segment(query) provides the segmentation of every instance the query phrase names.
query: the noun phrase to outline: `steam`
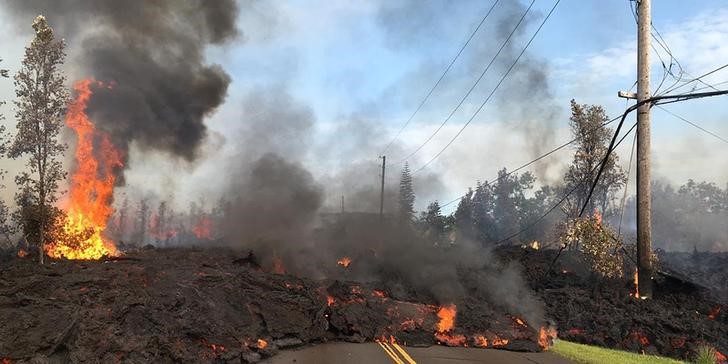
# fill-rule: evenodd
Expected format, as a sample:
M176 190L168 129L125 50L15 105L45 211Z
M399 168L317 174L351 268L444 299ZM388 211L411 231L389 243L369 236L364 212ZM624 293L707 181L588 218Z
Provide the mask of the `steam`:
M116 146L128 153L130 144L134 143L144 150L159 150L188 161L194 160L208 131L202 120L217 108L225 99L230 78L219 66L206 64L204 52L207 45L220 44L238 35L235 22L238 11L235 0L206 1L202 0L185 0L131 1L99 0L91 4L82 0L59 1L47 0L10 1L9 6L23 15L18 19L28 19L38 13L52 14L51 22L59 29L59 35L71 39L76 51L70 63L77 67L76 79L93 77L111 87L96 87L88 112L99 128L109 132Z

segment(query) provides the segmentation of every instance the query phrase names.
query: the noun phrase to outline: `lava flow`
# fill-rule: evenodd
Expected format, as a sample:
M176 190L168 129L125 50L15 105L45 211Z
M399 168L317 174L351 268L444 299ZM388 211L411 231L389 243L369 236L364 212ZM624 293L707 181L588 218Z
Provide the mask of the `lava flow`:
M99 259L105 256L113 256L119 254L112 241L103 235L109 218L113 213L111 205L115 180L114 170L123 166L121 153L113 145L108 135L98 130L86 114L87 104L92 95L91 84L102 86L100 82L88 79L77 82L73 87L79 96L67 107L66 125L76 133L77 141L75 154L76 166L70 181L67 215L62 231L61 238L46 246L46 253L52 258L83 259Z

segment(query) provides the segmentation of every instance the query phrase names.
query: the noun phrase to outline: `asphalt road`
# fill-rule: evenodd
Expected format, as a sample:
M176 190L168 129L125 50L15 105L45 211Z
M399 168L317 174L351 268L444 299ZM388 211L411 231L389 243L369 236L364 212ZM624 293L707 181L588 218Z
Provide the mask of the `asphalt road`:
M520 353L489 349L465 348L453 348L441 346L434 346L426 348L417 348L403 347L399 345L371 343L360 344L344 343L328 343L296 350L284 351L264 362L268 364L314 364L340 364L344 363L351 364L451 364L486 363L541 364L570 364L573 363L552 353Z

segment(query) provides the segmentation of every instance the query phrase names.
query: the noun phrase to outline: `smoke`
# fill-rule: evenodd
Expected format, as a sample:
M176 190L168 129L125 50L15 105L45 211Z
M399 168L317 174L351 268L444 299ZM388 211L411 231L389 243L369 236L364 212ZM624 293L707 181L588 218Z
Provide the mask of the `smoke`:
M441 62L426 61L403 81L407 88L400 93L418 95L437 79L423 83L423 77L435 77L441 73L449 59L475 28L492 4L474 1L456 2L437 1L426 6L415 0L397 0L384 3L380 8L377 20L387 35L387 42L393 49L406 50L432 48L434 43L445 51L437 53L443 58ZM502 133L509 134L514 131L520 134L527 147L528 157L535 158L541 155L554 145L557 116L562 112L554 97L548 76L549 64L547 60L539 58L527 51L473 123L498 123ZM434 110L450 110L470 87L514 29L527 7L522 1L499 2L443 81L431 100ZM467 120L496 85L502 76L511 66L545 15L531 9L512 37L478 86L449 123L458 124ZM534 173L542 183L553 183L551 169L556 166L557 159L547 158L535 165ZM457 169L458 158L444 155L440 158L446 161L449 169ZM472 19L466 26L450 19ZM456 39L446 44L437 44L438 39ZM435 124L446 117L438 112ZM419 99L406 100L416 105ZM425 106L423 114L429 109ZM491 136L494 141L499 138Z
M60 1L46 0L11 1L8 6L22 15L17 18L26 20L37 14L48 14L51 25L57 25L57 35L70 39L75 78L94 78L105 83L109 87L96 87L87 112L100 129L109 132L116 146L127 153L132 142L142 149L163 151L188 161L194 161L208 132L203 120L225 100L230 78L220 66L206 64L204 52L207 45L222 44L238 35L235 23L238 10L235 0L206 1L202 0L180 0L131 1L99 0L92 3L81 0Z

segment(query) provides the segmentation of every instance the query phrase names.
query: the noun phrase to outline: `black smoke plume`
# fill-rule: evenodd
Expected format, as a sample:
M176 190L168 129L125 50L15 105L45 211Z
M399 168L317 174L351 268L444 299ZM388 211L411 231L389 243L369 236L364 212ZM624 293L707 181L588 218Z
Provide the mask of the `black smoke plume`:
M129 1L107 0L83 1L26 0L9 2L9 7L20 14L17 18L29 22L36 14L45 14L60 36L68 39L74 78L94 78L112 87L96 87L87 112L98 127L110 133L117 147L127 152L132 141L142 149L163 151L188 161L194 160L207 133L203 118L216 109L225 99L230 78L219 66L206 64L204 52L207 45L224 43L238 34L235 24L238 10L235 0L139 0Z

